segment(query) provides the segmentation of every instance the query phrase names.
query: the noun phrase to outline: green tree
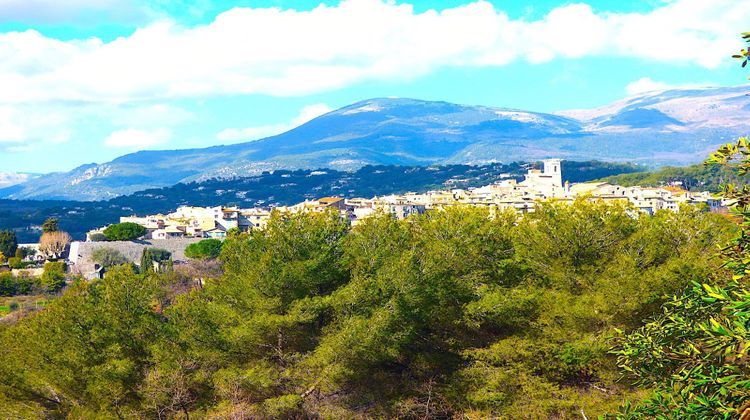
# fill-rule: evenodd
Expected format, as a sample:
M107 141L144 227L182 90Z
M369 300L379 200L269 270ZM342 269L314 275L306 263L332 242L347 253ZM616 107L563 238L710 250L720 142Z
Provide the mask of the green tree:
M723 186L722 197L736 201L734 212L742 221L739 231L730 243L723 248L724 265L733 276L719 272L706 277L683 293L676 296L663 307L663 314L639 329L622 337L615 352L620 366L642 384L657 385L653 396L640 403L626 405L621 411L628 416L659 416L691 418L710 417L719 414L727 417L750 414L750 364L746 358L750 321L750 289L746 288L750 268L750 187L728 184ZM750 171L750 142L747 138L740 138L736 143L723 146L705 162L710 165L721 165L731 169L742 177Z
M131 241L142 237L147 233L147 229L141 225L135 223L128 222L124 223L119 223L108 226L103 232L109 241Z
M10 268L15 269L19 269L24 267L23 260L17 257L13 257L8 259L8 264Z
M0 340L6 345L0 355L0 393L12 401L21 401L25 407L34 407L52 417L97 418L158 417L159 413L148 408L141 410L140 386L147 373L151 351L161 339L160 315L153 310L156 282L136 276L128 266L114 268L105 279L93 282L76 282L61 297L52 301L46 309L35 316L24 318L13 330L0 329Z
M45 221L42 225L42 229L43 233L45 233L56 232L60 230L59 225L59 220L56 218L49 218L45 220Z
M185 250L185 256L192 259L216 259L220 254L222 246L222 241L217 239L206 239L199 242L188 245Z
M166 250L157 248L144 248L141 258L140 265L140 269L142 273L164 272L168 272L172 270L172 256L170 252Z
M60 261L56 262L49 262L45 263L43 272L41 278L42 285L50 292L55 293L61 290L65 286L66 274L65 275L66 266L64 262Z
M14 256L17 248L17 241L15 232L11 230L0 230L0 251L6 258Z
M652 385L636 387L620 380L616 355L609 353L610 338L617 329L632 331L642 326L642 319L656 316L670 295L711 274L721 276L720 263L710 253L732 233L733 223L726 217L689 208L643 217L626 205L582 200L572 203L543 203L532 216L457 205L400 221L382 212L352 227L336 212L289 214L274 212L266 229L237 234L225 240L218 260L194 260L192 264L216 264L191 271L151 272L154 260L169 261L168 252L145 249L140 275L126 265L112 268L105 279L73 283L46 308L0 326L0 415L7 417L136 418L206 417L229 418L559 418L593 417L615 411L623 399L641 401ZM0 289L16 294L36 288L31 279L8 281L0 273ZM198 288L192 280L210 272L211 281Z
M92 253L92 260L100 265L105 268L110 268L119 265L125 264L129 262L128 258L124 256L121 252L113 248L103 247L95 249Z
M107 236L102 233L93 233L95 234L91 234L89 238L91 242L103 242L108 241L108 240Z

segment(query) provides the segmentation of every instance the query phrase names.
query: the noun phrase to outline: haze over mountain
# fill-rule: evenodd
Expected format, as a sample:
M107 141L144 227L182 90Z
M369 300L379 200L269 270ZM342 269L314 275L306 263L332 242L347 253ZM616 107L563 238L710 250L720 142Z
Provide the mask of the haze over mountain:
M597 109L565 111L555 114L407 99L373 99L360 102L326 114L287 132L253 142L188 150L143 151L126 155L107 163L84 165L69 172L50 174L0 190L0 197L11 198L101 200L149 188L167 186L180 182L213 178L255 175L265 170L329 168L351 170L370 164L425 165L455 163L481 164L491 162L529 161L550 157L577 160L627 161L649 165L681 165L699 162L718 145L750 132L750 87L733 87L672 90L642 94Z
M22 183L39 176L36 174L22 173L10 172L0 172L0 188L8 187Z

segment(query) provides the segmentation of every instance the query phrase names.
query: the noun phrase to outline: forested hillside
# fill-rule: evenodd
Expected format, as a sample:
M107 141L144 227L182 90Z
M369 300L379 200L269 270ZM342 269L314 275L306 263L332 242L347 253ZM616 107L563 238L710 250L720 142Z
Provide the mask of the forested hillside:
M266 230L230 237L221 249L222 275L178 269L174 273L138 275L127 266L111 270L102 281L77 282L44 310L0 327L0 415L4 417L145 418L189 417L240 418L443 418L447 417L578 418L617 412L625 399L638 402L650 393L649 383L635 386L610 350L618 330L631 331L661 312L660 306L692 283L725 276L714 253L737 226L724 216L689 209L637 217L624 205L582 201L571 204L547 203L521 219L513 211L491 219L483 209L458 207L400 221L382 214L351 228L335 213L274 216ZM203 278L202 287L192 281L197 277Z
M750 176L739 176L724 166L707 166L702 164L683 167L666 167L655 171L621 174L607 177L603 180L614 184L626 186L663 186L676 185L692 191L704 191L719 192L722 185L730 183L741 184L750 183Z

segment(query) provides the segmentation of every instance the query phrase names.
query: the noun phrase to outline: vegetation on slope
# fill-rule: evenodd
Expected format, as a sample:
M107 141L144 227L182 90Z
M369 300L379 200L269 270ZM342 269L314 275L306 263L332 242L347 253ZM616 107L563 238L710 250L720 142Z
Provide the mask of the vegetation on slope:
M195 416L292 418L439 417L447 416L536 418L593 416L615 411L625 397L639 400L648 390L631 387L618 372L616 355L609 354L610 336L642 326L642 319L659 314L660 305L692 283L722 272L711 253L735 227L726 217L690 209L634 218L626 205L581 201L572 204L546 203L536 212L523 217L508 212L491 219L484 209L459 207L402 220L381 214L351 228L335 213L274 216L266 230L230 237L220 251L225 272L181 294L194 277L178 274L136 274L127 266L111 269L103 280L76 283L46 309L0 329L0 414L4 416L141 417Z
M677 294L663 306L662 313L644 326L624 336L615 351L619 364L638 384L654 386L654 393L643 402L625 405L620 412L626 418L748 418L750 414L750 363L748 356L750 343L750 236L750 189L729 184L722 188L723 197L737 200L736 214L742 219L741 229L722 250L724 267L731 272L731 276L713 274L694 284L683 293ZM736 144L728 144L713 154L707 162L742 176L750 172L750 140L741 137ZM750 43L750 32L745 37Z
M722 186L729 183L740 184L750 183L750 176L740 176L730 169L722 166L709 166L701 164L683 167L666 167L653 171L612 175L601 180L622 186L649 186L656 187L677 185L691 191L704 191L719 192Z

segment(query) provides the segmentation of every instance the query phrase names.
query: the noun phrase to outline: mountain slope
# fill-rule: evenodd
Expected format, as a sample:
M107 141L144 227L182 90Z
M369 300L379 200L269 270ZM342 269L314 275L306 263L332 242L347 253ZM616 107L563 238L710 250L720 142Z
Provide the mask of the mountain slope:
M327 168L350 171L369 164L400 165L416 165L526 161L549 157L577 160L608 160L629 161L653 165L697 163L719 144L750 131L750 97L746 96L747 87L731 87L654 92L630 98L598 109L547 114L517 110L404 99L374 99L360 102L326 114L285 133L253 142L199 149L167 151L146 151L130 154L101 165L85 165L67 173L50 174L1 191L0 197L14 198L100 200L148 188L173 185L178 182L255 175L267 170Z

